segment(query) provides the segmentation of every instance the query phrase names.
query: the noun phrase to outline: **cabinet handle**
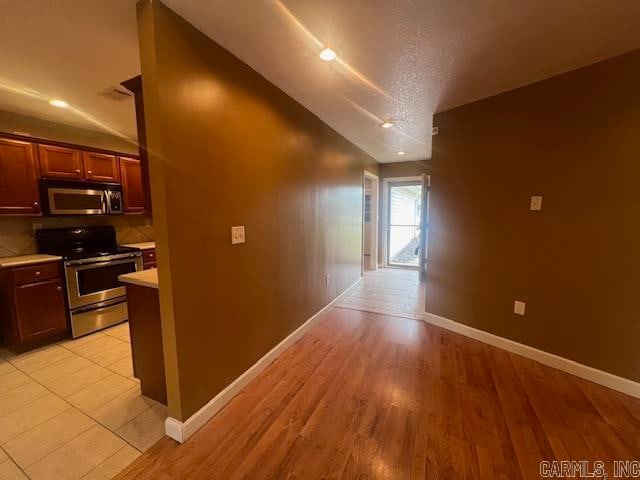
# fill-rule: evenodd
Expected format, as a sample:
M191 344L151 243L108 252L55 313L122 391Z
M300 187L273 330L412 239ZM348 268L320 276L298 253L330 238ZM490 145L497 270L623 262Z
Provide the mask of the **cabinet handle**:
M75 169L76 173L80 173L80 169L76 169L76 171Z
M41 274L41 272L40 271L36 271L35 274L35 276L40 276Z
M87 171L88 174L92 174L92 171L90 170Z
M37 209L39 208L39 201L38 203L37 201L33 203L33 207Z
M62 291L62 287L60 286L59 286L55 289L60 292Z
M153 258L154 256L153 252L152 254L151 252L149 255L150 258Z

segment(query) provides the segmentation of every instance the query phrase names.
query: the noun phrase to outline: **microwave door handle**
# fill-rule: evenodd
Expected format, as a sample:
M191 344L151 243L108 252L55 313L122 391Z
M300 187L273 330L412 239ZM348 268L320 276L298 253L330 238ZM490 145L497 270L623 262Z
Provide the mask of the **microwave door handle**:
M102 209L103 213L108 214L110 209L110 204L108 195L108 191L104 190L102 196Z

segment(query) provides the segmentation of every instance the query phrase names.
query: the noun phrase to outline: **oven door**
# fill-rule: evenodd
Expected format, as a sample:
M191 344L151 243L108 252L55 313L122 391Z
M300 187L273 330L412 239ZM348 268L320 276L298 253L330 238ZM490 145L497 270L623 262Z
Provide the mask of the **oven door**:
M125 296L125 287L118 279L118 275L134 272L142 269L142 261L140 255L127 258L102 261L88 263L72 262L67 263L65 267L69 305L71 310L93 304Z
M76 188L66 188L50 187L45 191L47 192L48 206L47 213L51 215L86 215L107 214L107 208L106 199L104 190Z

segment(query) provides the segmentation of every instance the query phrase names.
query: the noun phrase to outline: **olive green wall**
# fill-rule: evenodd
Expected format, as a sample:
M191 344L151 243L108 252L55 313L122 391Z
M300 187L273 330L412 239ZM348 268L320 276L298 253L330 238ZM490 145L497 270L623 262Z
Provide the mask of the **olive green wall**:
M139 3L140 43L158 262L170 415L181 420L188 418L294 330L361 277L363 169L378 173L378 163L235 57L157 1ZM246 244L231 245L230 230L233 225L245 225Z
M439 135L434 138L431 166L429 254L426 311L640 382L640 324L638 310L638 283L640 268L640 50L434 116L434 124L439 127ZM530 195L543 195L542 211L529 211ZM513 314L514 299L526 302L525 317Z

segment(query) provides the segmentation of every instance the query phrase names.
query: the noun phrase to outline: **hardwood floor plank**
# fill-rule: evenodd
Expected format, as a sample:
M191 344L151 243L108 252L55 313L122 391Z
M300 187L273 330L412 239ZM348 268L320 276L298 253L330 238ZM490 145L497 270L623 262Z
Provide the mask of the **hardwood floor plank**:
M613 460L640 459L640 401L488 345L418 321L340 308L333 310L262 373L183 446L165 437L119 475L120 479L345 479L528 479L539 478L540 460L603 460L610 467Z

